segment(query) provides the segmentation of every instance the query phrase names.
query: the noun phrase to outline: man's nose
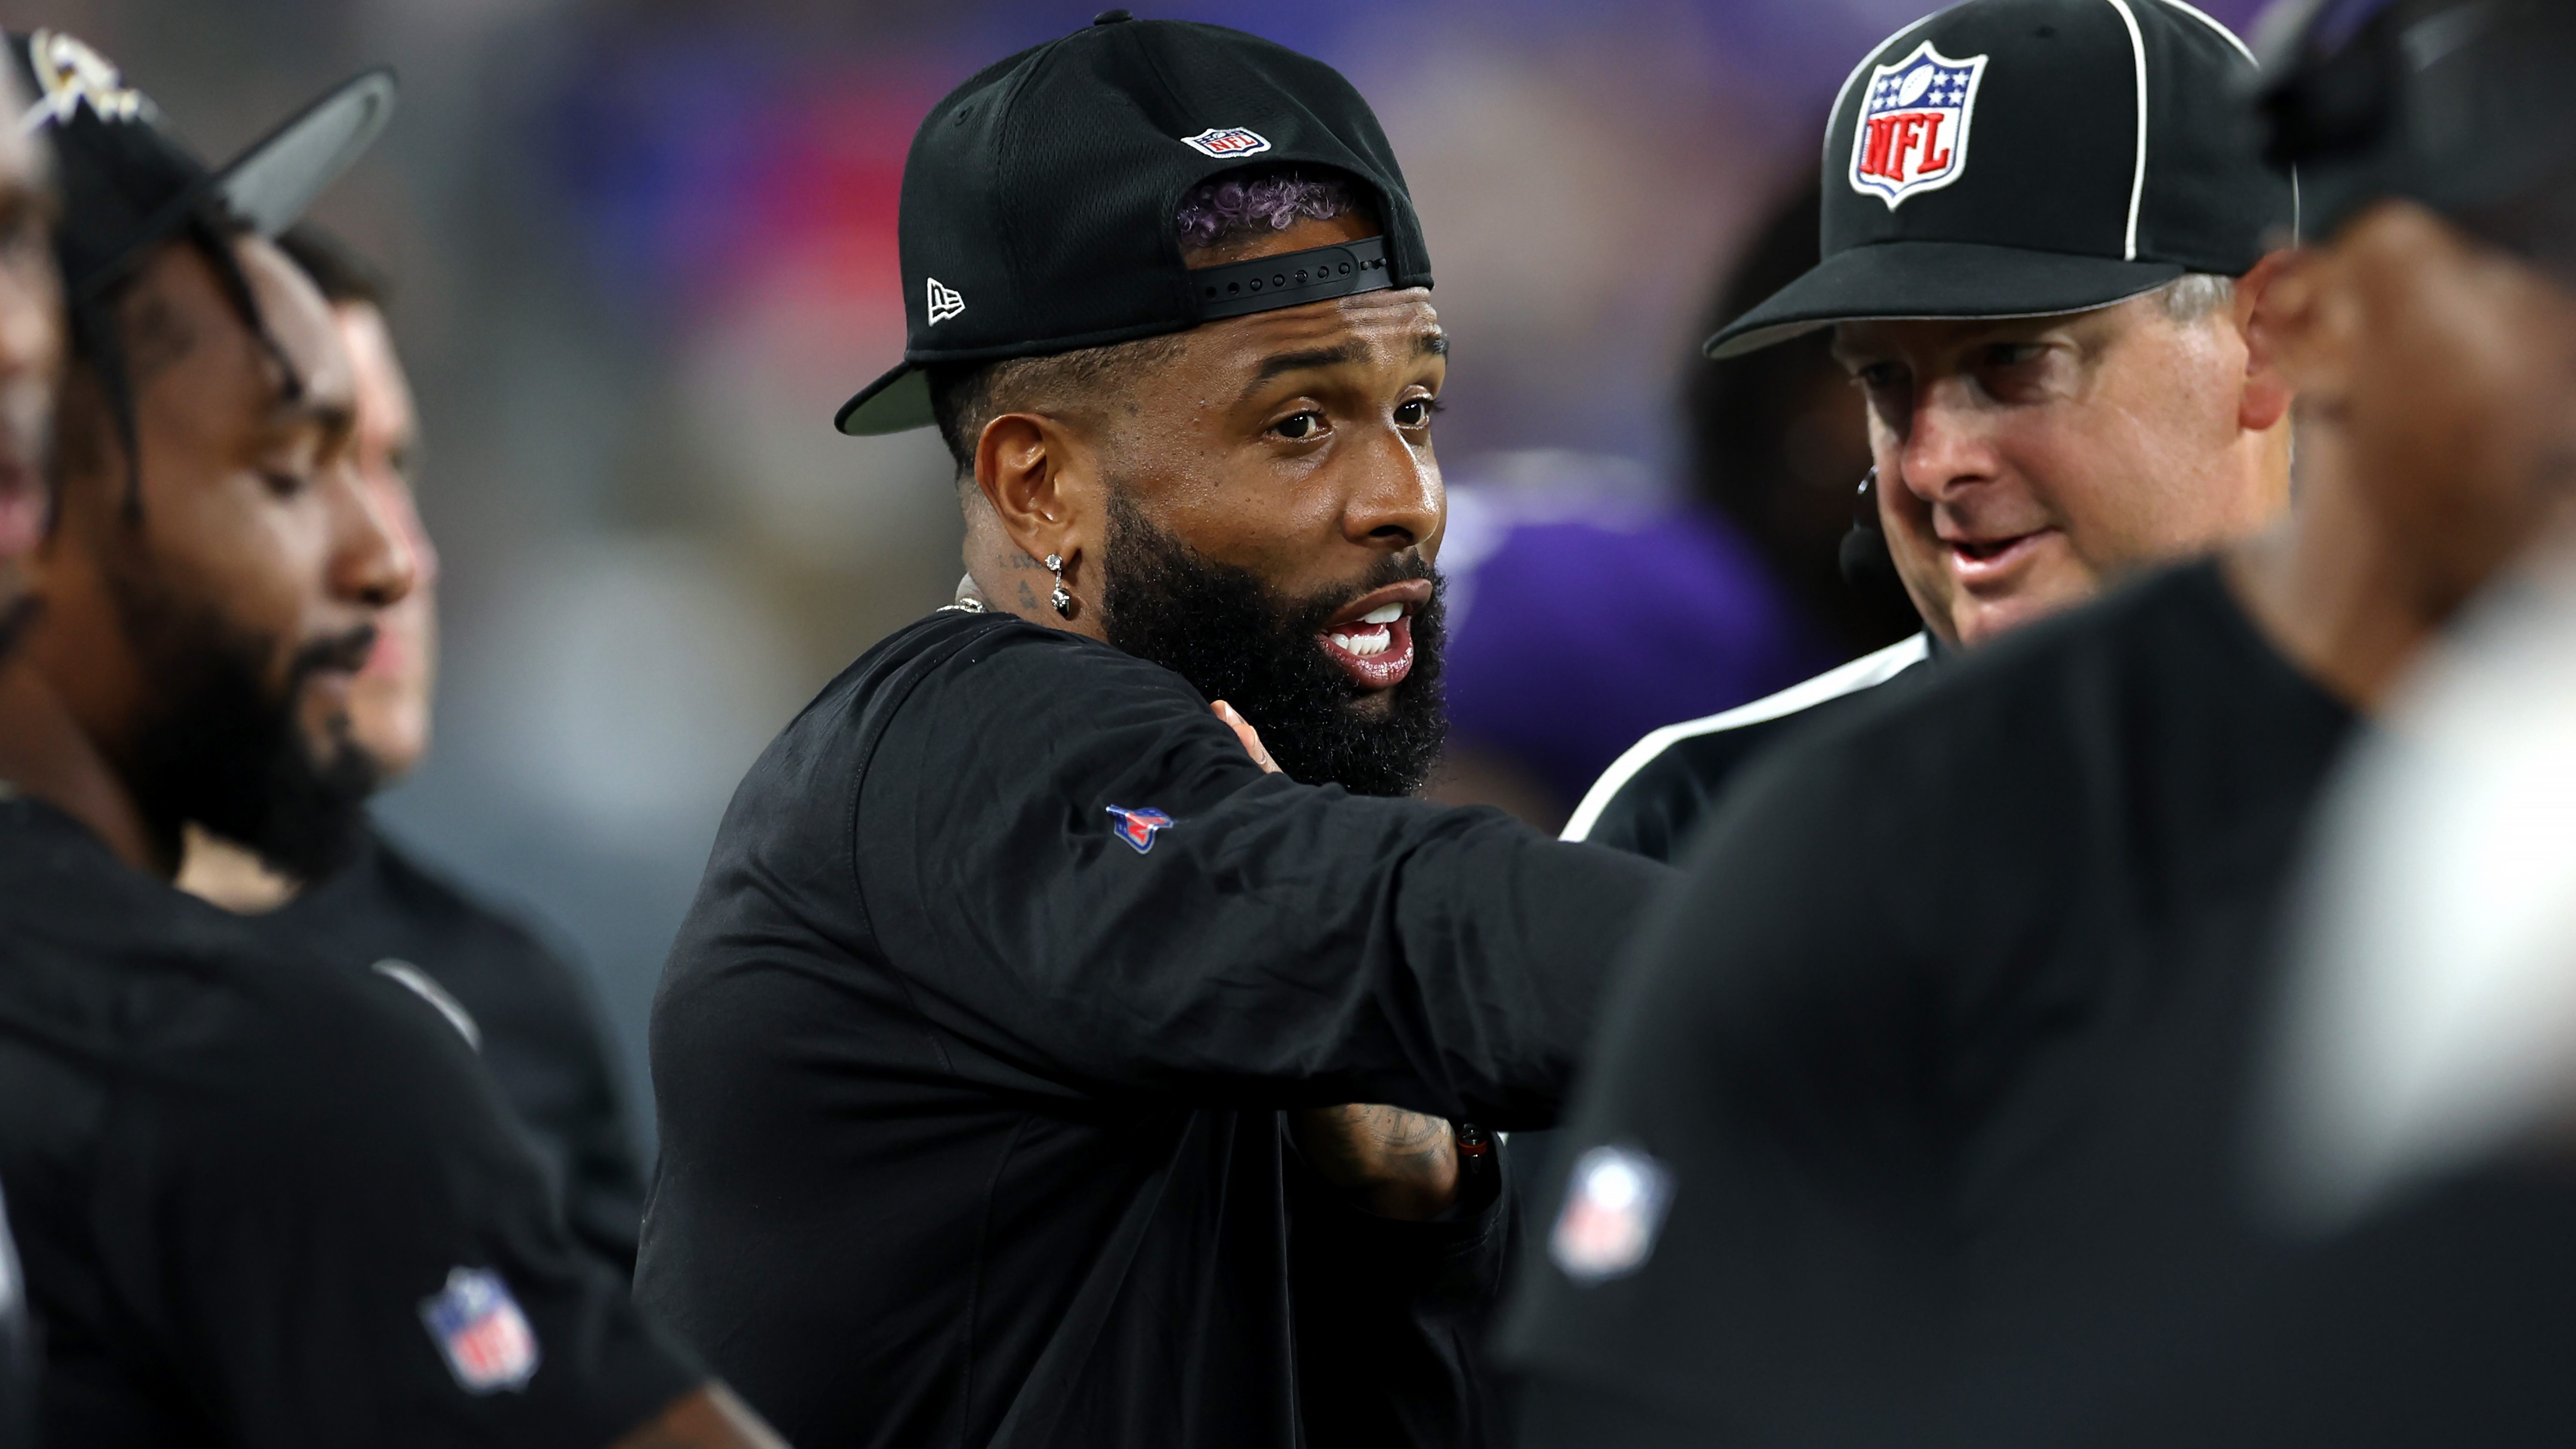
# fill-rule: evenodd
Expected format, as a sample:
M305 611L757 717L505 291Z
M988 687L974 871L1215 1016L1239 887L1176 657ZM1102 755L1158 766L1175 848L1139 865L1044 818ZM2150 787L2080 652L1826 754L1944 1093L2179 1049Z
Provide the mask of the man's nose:
M1965 380L1941 377L1919 388L1915 397L1900 442L1898 457L1900 480L1908 491L1928 504L1948 501L1962 490L1990 480L1995 476L1994 454L1985 432L1986 416L1976 405Z
M334 538L330 584L336 597L377 608L387 607L407 596L418 584L422 561L399 525L363 483L354 467L331 469L326 487L332 502Z
M1420 545L1436 536L1445 517L1445 491L1435 458L1391 429L1371 442L1361 468L1361 478L1343 515L1346 534L1354 541L1392 552Z
M0 378L51 375L59 363L61 346L60 299L49 259L0 266Z

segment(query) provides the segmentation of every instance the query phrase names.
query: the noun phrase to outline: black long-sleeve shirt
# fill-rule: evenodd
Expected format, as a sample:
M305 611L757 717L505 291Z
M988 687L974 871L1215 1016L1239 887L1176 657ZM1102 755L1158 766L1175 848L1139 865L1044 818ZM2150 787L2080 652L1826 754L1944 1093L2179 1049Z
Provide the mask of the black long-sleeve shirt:
M624 1099L593 995L577 969L526 928L421 866L379 832L353 864L253 924L273 930L294 947L355 971L419 971L465 1013L478 1053L551 1172L574 1237L632 1276L644 1175L628 1124Z
M1359 797L1262 773L1179 675L1092 641L998 616L939 613L875 647L811 704L757 763L735 798L655 1004L653 1048L663 1150L643 1234L637 1291L798 1445L1202 1445L1241 1449L1324 1441L1309 1420L1389 1422L1473 1415L1457 1359L1390 1384L1308 1373L1298 1347L1330 1314L1387 1309L1297 1287L1321 1220L1301 1199L1281 1110L1368 1100L1506 1128L1549 1123L1567 1092L1607 964L1664 868L1542 838L1495 812ZM1498 1269L1506 1195L1451 1224L1356 1224L1416 1264L1467 1251L1469 1276ZM1343 1244L1356 1272L1379 1250Z

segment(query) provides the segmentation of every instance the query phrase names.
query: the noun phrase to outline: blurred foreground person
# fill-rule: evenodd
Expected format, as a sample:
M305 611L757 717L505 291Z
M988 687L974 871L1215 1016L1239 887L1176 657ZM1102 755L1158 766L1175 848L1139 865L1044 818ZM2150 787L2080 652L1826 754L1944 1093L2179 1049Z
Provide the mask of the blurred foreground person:
M2256 1203L2278 1238L2256 1274L2218 1257L2183 1282L2190 1306L2124 1376L2131 1392L2032 1441L2154 1445L2556 1446L2576 1440L2576 1052L2576 515L2576 123L2563 98L2576 64L2576 12L2553 0L2406 0L2374 10L2321 5L2289 36L2267 102L2277 147L2299 163L2323 243L2286 283L2298 325L2280 329L2283 365L2302 385L2302 470L2320 500L2348 489L2386 500L2405 528L2345 531L2342 548L2382 558L2336 632L2354 694L2380 701L2423 637L2528 532L2549 528L2540 557L2484 595L2468 626L2410 675L2322 821L2274 1060L2258 1084ZM2308 586L2349 594L2348 570L2316 569Z
M2171 1325L2177 1282L2235 1283L2265 1260L2242 1206L2246 1095L2278 985L2274 943L2290 873L2335 758L2408 661L2544 523L2576 473L2576 303L2539 271L2411 201L2371 206L2310 179L2309 206L2331 244L2279 260L2246 334L2254 358L2306 398L2300 497L2286 524L2223 555L2142 580L2074 616L2019 632L1902 699L1823 733L1759 769L1695 854L1682 902L1647 941L1610 1017L1590 1097L1567 1135L1575 1164L1542 1272L1513 1319L1519 1345L1545 1373L1536 1441L1574 1444L1624 1419L1635 1443L2091 1443L2066 1425L2112 1403ZM2465 114L2446 103L2393 128L2435 130ZM2481 136L2432 169L2440 176L2503 143ZM2348 72L2317 89L2345 101ZM2298 1431L2265 1442L2341 1442Z
M33 611L22 578L24 560L42 540L50 512L49 439L62 351L61 295L50 229L59 206L50 161L41 141L24 127L0 126L0 665ZM0 1183L0 1449L32 1445L37 1346L9 1221L4 1183ZM24 115L30 93L11 68L0 66L0 116Z
M28 571L36 611L0 685L0 1082L0 1153L31 1303L44 1326L43 1438L61 1445L765 1445L777 1441L638 1319L616 1276L570 1242L537 1162L455 1026L410 981L339 969L291 951L171 886L183 822L204 821L300 877L324 874L361 838L369 765L349 739L347 691L372 642L372 618L412 586L413 558L372 507L349 459L355 388L326 303L269 238L377 134L393 103L390 77L375 72L338 88L222 171L212 173L160 128L156 108L78 40L41 31L9 41L38 98L16 128L52 137L66 204L56 240L72 340L58 423L58 512Z
M2228 98L2254 69L2241 41L2194 9L2160 0L1971 0L1900 30L1855 69L1832 113L1823 162L1823 262L1712 337L1708 352L1722 362L1831 327L1833 352L1864 394L1875 465L1852 563L1871 568L1886 554L1929 630L1762 700L1650 733L1609 768L1577 807L1564 835L1674 861L1753 754L1858 708L1944 650L1969 647L2089 597L2117 579L2251 533L2276 518L2289 499L2288 393L2250 347L2249 324L2270 271L2265 248L2287 238L2296 216L2291 183L2243 145Z
M232 911L260 915L296 948L357 970L405 976L452 1012L547 1159L575 1236L632 1275L644 1180L598 1012L579 972L526 929L412 860L379 829L369 828L352 862L312 884L274 869L247 848L192 825L178 885ZM373 505L413 554L415 582L411 592L378 613L373 649L347 690L351 739L381 782L399 781L415 769L429 746L437 644L435 550L419 522L411 471L418 444L411 390L385 321L382 283L336 242L306 226L282 236L280 245L325 295L350 359L356 400L351 460Z
M1593 1015L1605 952L1668 873L1646 862L1553 841L1498 814L1395 798L1418 787L1440 748L1437 549L1445 507L1430 429L1446 366L1424 242L1399 170L1366 103L1329 67L1236 31L1105 12L1093 26L992 65L931 110L906 164L901 225L911 335L905 362L844 408L845 432L939 425L955 458L969 572L957 601L863 654L764 754L736 795L655 1004L653 1053L662 1142L637 1289L803 1445L1293 1446L1487 1443L1495 1429L1468 1335L1500 1268L1510 1205L1480 1136L1441 1119L1534 1127L1560 1110Z

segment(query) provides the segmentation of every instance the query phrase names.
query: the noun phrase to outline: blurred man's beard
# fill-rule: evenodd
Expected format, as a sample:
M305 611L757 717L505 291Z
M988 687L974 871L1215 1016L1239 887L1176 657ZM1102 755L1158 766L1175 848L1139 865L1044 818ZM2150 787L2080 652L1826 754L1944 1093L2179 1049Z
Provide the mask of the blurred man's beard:
M20 639L39 612L40 600L32 595L8 596L15 581L0 570L0 665L5 665Z
M121 625L157 698L122 763L140 808L154 829L173 834L189 822L243 846L295 880L316 881L352 860L366 836L364 803L378 784L375 763L350 739L344 715L318 758L299 721L297 705L312 674L325 667L356 668L372 642L371 628L299 648L282 689L272 695L263 681L273 649L268 642L232 626L211 606L180 599L144 567L123 561L106 571Z
M1246 569L1210 561L1147 520L1122 491L1112 491L1102 619L1110 644L1178 672L1210 700L1226 700L1256 727L1274 760L1290 778L1309 784L1337 783L1356 794L1402 797L1420 788L1441 753L1447 727L1441 690L1442 610L1438 594L1410 620L1415 661L1406 680L1389 690L1383 712L1356 707L1365 691L1328 656L1318 636L1332 616L1363 593L1411 578L1438 579L1427 561L1390 556L1365 578L1323 597L1283 601Z

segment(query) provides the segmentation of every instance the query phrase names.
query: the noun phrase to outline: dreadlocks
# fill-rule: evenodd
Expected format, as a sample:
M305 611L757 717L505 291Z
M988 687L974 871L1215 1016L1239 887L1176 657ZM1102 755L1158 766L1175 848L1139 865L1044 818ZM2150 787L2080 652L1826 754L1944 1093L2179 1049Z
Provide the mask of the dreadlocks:
M137 383L149 379L134 376L125 314L136 283L152 253L148 251L71 298L68 309L69 371L85 370L95 385L125 461L126 481L123 510L129 524L140 524L142 513ZM206 259L228 304L278 368L280 390L289 401L302 397L304 380L267 327L234 246L248 228L212 204L200 204L171 241L192 246ZM72 447L87 447L88 439L65 439ZM56 510L54 527L63 515Z

